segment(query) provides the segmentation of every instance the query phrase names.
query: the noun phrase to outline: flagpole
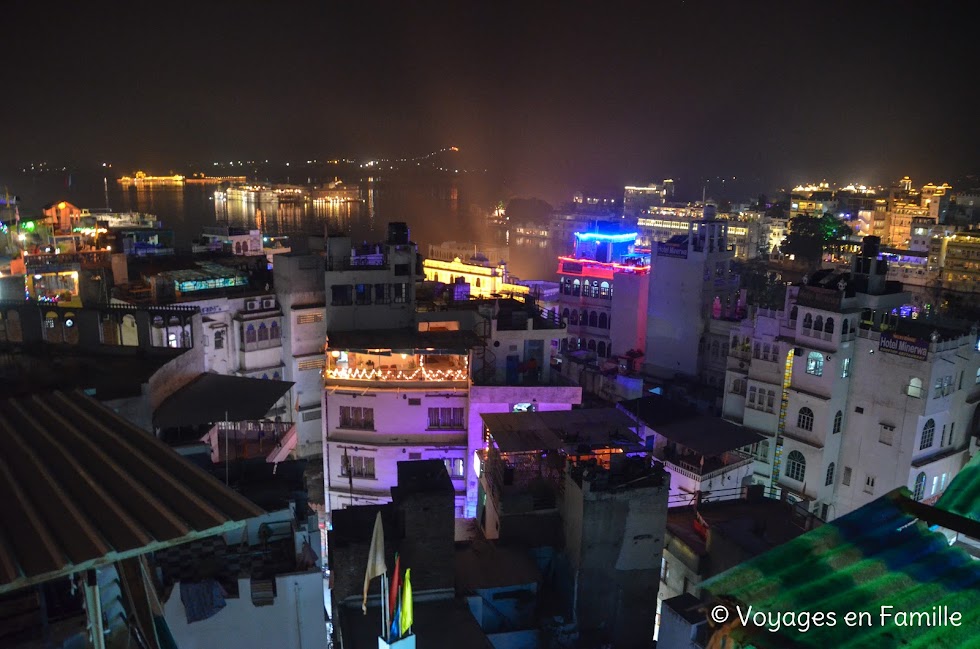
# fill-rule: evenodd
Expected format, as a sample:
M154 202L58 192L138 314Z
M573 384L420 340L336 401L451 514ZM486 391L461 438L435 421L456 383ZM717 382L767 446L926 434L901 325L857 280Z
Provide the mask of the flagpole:
M387 638L388 614L387 610L388 606L387 600L388 584L387 575L382 573L382 582L381 580L382 587L381 602L382 624L381 638Z

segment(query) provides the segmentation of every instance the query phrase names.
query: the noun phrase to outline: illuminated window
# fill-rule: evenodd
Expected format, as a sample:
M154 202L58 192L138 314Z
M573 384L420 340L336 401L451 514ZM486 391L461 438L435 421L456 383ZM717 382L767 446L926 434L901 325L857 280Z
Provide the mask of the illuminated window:
M455 479L461 479L465 477L464 468L465 470L464 461L462 458L448 458L443 460L450 478Z
M850 361L852 360L849 358L845 358L842 362L842 378L847 378L849 375Z
M922 398L923 388L922 378L912 377L906 389L907 395L914 398ZM980 382L980 377L978 377L978 382Z
M461 430L465 428L464 422L465 418L464 412L464 408L428 408L428 429L438 429Z
M931 447L934 441L935 423L933 419L929 419L923 426L920 445L920 451Z
M371 479L375 478L375 458L362 456L344 454L341 464L341 475L345 477L350 476L356 478L366 478Z
M400 284L392 284L393 298L393 303L407 303L409 294L409 285L404 283Z
M927 477L924 472L920 472L915 479L913 496L916 501L921 501L925 495Z
M818 352L810 352L807 358L806 373L816 376L822 376L824 363L824 358L822 354Z
M354 288L355 304L360 305L367 305L371 304L371 285L367 284L357 284Z
M814 414L812 410L807 407L802 407L798 413L798 417L797 426L801 429L809 431L812 431L814 420Z
M512 408L512 412L518 413L519 412L535 412L537 408L535 403L524 402L522 403L516 403Z
M798 451L791 451L788 455L785 475L790 478L803 483L805 477L806 461L804 456Z
M340 420L339 427L344 428L370 430L374 430L374 417L373 408L365 407L358 407L340 406Z

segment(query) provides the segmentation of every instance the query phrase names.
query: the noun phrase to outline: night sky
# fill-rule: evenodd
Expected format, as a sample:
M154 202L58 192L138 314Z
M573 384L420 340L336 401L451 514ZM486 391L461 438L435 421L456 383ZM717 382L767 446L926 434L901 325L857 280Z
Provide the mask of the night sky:
M579 3L329 3L133 3L106 10L101 3L5 3L4 8L0 166L42 161L78 164L109 160L128 171L140 166L158 172L189 161L404 156L459 145L469 167L489 167L519 191L545 196L567 193L569 186L614 187L672 177L691 187L706 177L737 176L745 190L765 190L804 180L888 182L908 173L918 182L950 180L978 170L980 89L974 28L956 5L891 3L718 2Z

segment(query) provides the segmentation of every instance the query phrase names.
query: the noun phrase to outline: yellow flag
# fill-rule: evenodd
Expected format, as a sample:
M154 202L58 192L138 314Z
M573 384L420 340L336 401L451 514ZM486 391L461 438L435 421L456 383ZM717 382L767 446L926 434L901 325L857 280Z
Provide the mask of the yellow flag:
M402 596L400 618L400 635L404 637L413 624L413 612L412 589L410 577L411 569L407 569L405 575L402 591Z
M366 616L367 610L367 599L370 582L375 577L386 574L387 570L385 561L384 538L382 519L380 511L377 514L368 555L368 562L364 580L363 592L362 611Z

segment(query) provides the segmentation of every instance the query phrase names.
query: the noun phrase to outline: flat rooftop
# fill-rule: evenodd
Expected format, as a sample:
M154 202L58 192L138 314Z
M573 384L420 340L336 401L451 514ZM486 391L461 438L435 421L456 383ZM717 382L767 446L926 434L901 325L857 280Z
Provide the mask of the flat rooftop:
M536 584L542 580L542 576L536 564L526 551L518 547L502 546L481 540L472 542L463 547L457 547L455 554L456 589L458 594L465 595L477 590L492 589L531 584Z
M628 416L614 408L559 411L504 413L484 413L480 415L500 451L505 453L550 450L560 450L570 454L576 453L580 447L612 447L627 450L643 450L639 437L635 431L635 424Z
M659 396L649 396L618 403L619 407L635 416L646 426L665 438L702 455L713 456L754 444L764 439L764 436L748 428L720 418L700 414L695 410L683 404L678 404Z
M694 506L675 507L668 509L667 530L701 556L711 554L705 540L693 527L699 513L704 521L726 539L726 543L734 543L750 554L757 555L795 538L806 531L792 519L790 505L782 501L764 497L755 500L737 499L702 503L696 510Z

